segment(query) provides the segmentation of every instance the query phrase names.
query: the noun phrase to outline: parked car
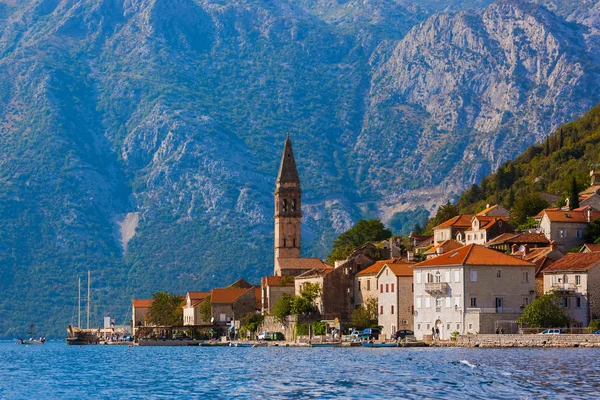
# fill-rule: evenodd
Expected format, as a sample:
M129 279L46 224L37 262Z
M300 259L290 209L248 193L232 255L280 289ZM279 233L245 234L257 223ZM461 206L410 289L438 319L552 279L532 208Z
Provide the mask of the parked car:
M395 332L394 336L393 336L395 340L402 339L415 339L414 332L410 330L399 330Z
M379 339L380 331L378 328L366 328L368 329L364 329L359 335L358 338L362 340L377 340Z
M593 332L590 333L592 334L596 334L600 335L600 330Z
M547 329L543 331L539 334L561 334L561 330L559 329Z
M270 337L271 333L269 332L264 331L258 334L258 340L268 340L267 337Z
M356 338L360 335L360 331L356 330L353 330L350 335L356 337Z
M285 340L285 337L283 333L281 332L272 332L270 338L267 340L281 341Z

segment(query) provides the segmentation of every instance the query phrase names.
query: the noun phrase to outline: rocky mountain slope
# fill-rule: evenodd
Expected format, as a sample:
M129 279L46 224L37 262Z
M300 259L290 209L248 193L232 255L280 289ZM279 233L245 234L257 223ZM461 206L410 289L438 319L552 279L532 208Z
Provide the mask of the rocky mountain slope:
M285 133L292 135L304 192L304 255L325 256L333 238L359 218L378 216L391 221L403 221L402 232L433 208L578 113L588 110L598 99L592 22L597 4L578 12L558 3L553 10L519 1L477 2L458 1L430 2L379 0L368 1L170 0L0 0L0 267L0 336L17 335L32 321L48 332L60 332L73 315L77 277L92 269L94 312L128 320L126 308L131 296L142 297L163 289L180 292L220 286L241 276L253 281L272 271L272 192Z

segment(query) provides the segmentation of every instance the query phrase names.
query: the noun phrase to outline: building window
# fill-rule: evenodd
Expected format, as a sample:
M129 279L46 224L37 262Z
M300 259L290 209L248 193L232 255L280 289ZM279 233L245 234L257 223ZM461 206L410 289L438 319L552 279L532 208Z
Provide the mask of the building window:
M449 308L451 307L451 302L452 298L450 297L446 297L446 307Z
M421 330L421 324L419 324L421 323L417 324L417 330Z
M426 330L427 328L428 332L431 328L430 324L428 322Z
M469 323L468 328L470 330L472 330L473 327L472 323Z
M394 313L394 307L395 306L391 305L391 312L392 316Z
M363 290L361 288L362 284L361 286L361 282L359 279L358 284L358 291L359 291Z
M459 281L460 283L460 271L458 270L457 269L454 273L454 281L458 283Z
M449 282L451 282L450 277L451 277L451 273L450 271L446 271L445 274L445 282L451 283Z
M528 283L529 281L528 276L529 278L528 272L523 272L522 275L522 279L524 283Z
M393 294L394 290L394 285L392 282L391 287L391 291Z
M460 331L460 323L457 323L456 326L456 330L459 331Z
M529 298L527 297L523 297L522 302L523 307L526 307L529 303Z
M296 247L296 240L294 237L293 242L293 247Z
M384 285L382 284L380 284L380 293L384 293L383 292Z
M284 248L287 247L286 244L286 240L284 237L283 242L283 246Z
M380 314L383 315L383 306L380 306Z
M475 297L471 297L471 307L477 307L477 298Z
M569 299L568 297L564 297L563 300L563 307L565 308L569 308Z
M497 270L496 272L496 276L497 278L501 278L501 270Z
M438 271L435 275L435 281L436 283L440 283L441 281L441 273Z
M575 284L578 286L582 285L581 284L581 277L580 275L576 275L575 278Z
M385 285L386 289L386 293L390 292L389 291L389 284L387 284Z
M367 280L367 291L370 291L370 280Z
M441 297L437 297L436 300L436 312L441 312L442 303L442 299Z
M287 211L287 201L288 200L284 199L282 201L282 209L283 213L286 213Z
M449 322L447 325L447 330L449 331L451 329L451 325Z
M291 209L294 213L296 210L296 200L294 199L293 200L292 198Z
M431 306L430 297L426 297L425 300L425 306L426 308L430 308Z
M471 283L472 282L477 282L477 271L471 271L470 276Z
M565 229L561 230L559 230L559 237L562 238L567 238L567 230Z
M388 273L389 271L386 267L386 276L390 275Z

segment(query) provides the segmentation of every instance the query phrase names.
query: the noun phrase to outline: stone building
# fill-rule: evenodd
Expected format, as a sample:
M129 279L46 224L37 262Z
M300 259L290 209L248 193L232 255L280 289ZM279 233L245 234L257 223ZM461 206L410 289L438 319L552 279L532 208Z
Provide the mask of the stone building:
M392 259L388 260L383 260L379 261L357 273L354 278L354 308L362 307L369 299L377 299L378 295L377 276L386 263L391 263L395 261Z
M600 318L600 253L594 252L586 253L571 253L544 269L544 294L553 291L562 296L562 304L565 311L575 322L575 326L586 327L590 320Z
M590 171L591 185L585 190L579 193L580 201L580 207L589 206L595 210L600 212L600 171L596 170Z
M551 242L550 246L546 247L539 247L530 249L528 245L521 246L513 245L512 253L511 255L532 263L536 266L535 278L536 284L536 297L542 296L544 293L544 282L543 271L555 262L565 256L564 252L560 250L555 242Z
M505 233L487 242L484 246L503 252L514 252L514 246L517 246L517 251L523 251L526 247L530 249L541 247L547 247L550 245L550 241L543 233Z
M569 211L549 209L543 211L540 222L540 229L549 241L555 240L561 250L569 250L584 244L584 237L585 230L590 222L600 217L600 212L594 210L589 207L583 207Z
M498 217L494 216L483 216L475 215L472 219L471 227L465 231L465 244L478 244L482 245L494 238L506 233L513 233L514 231L513 227L508 223L508 219L502 216Z
M232 320L240 320L249 314L256 312L256 288L235 288L213 289L211 295L211 302L213 325L223 327L229 325Z
M535 264L475 244L471 244L429 260L414 265L414 301L415 309L414 318L415 336L419 339L432 334L432 329L439 328L441 339L450 339L454 330L460 334L475 333L494 333L497 325L518 319L524 307L535 298Z
M464 244L465 231L471 227L473 215L459 215L450 219L435 227L434 228L434 244L435 246L447 240L455 240Z
M210 321L202 321L200 314L200 306L207 298L212 293L208 292L187 292L186 297L185 304L183 307L183 325L193 325L210 324Z
M383 327L382 332L386 338L390 338L397 330L404 329L413 330L413 271L411 264L399 263L386 263L376 276L378 287L379 285L378 298L378 323Z
M141 327L148 326L147 317L151 306L154 301L153 299L140 299L136 300L132 300L132 331L135 336L137 328Z
M295 294L295 286L293 277L283 276L268 276L261 279L262 300L261 309L263 314L267 314L271 312L275 303L279 301L284 294L292 296Z

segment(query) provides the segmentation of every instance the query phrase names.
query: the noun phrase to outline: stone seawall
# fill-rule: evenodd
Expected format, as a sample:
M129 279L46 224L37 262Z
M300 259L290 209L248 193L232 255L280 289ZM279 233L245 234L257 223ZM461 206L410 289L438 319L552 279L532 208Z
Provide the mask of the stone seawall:
M454 345L461 347L600 347L600 335L582 334L570 334L548 335L534 334L528 335L512 334L504 334L498 335L494 334L485 335L471 335L459 336Z

